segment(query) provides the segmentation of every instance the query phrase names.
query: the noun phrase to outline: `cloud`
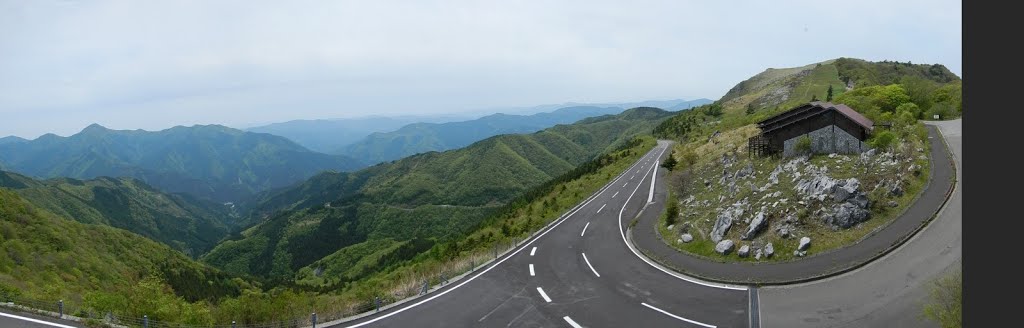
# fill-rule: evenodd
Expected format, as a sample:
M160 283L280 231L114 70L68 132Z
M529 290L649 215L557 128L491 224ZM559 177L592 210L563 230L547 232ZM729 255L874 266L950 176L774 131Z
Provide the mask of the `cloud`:
M162 2L114 1L0 2L0 86L0 114L11 119L0 127L0 135L37 136L45 132L74 133L92 121L118 128L162 129L176 124L215 123L234 125L257 121L356 116L372 113L437 113L503 106L522 106L570 101L589 102L676 98L718 98L737 82L770 67L792 67L842 56L944 64L959 75L961 68L961 3L956 1L815 1L750 1L291 1L184 1Z

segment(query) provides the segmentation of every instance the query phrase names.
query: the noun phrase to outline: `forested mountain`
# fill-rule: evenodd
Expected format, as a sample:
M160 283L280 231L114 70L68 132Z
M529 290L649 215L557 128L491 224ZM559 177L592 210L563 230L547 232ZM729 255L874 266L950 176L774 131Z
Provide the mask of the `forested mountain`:
M654 108L635 108L619 114L589 118L570 125L560 125L531 134L500 135L483 140L464 148L442 152L429 152L349 173L323 173L293 187L262 195L254 206L250 218L261 223L222 243L202 257L203 261L232 272L247 273L283 280L290 279L301 268L323 258L352 258L353 253L395 259L407 259L432 247L436 240L470 231L487 215L519 194L566 172L602 153L624 145L635 136L646 133L672 113ZM371 266L364 271L370 273L382 268Z
M221 202L234 202L261 191L293 184L325 170L353 170L363 167L360 162L344 156L323 154L311 151L282 137L267 134L246 132L217 125L178 127L152 132L140 130L111 130L94 123L73 136L65 137L47 134L30 141L0 143L0 161L5 169L40 178L67 177L79 179L87 179L102 176L137 178L166 192L181 192Z
M0 187L0 257L0 292L43 300L63 299L69 307L79 308L86 307L102 312L111 311L118 314L148 314L151 319L190 322L193 315L210 315L207 306L201 303L190 303L204 300L211 301L225 297L237 296L247 283L208 266L196 262L169 247L123 230L101 225L86 224L60 218L30 204L16 193Z
M395 131L374 133L355 143L341 149L340 153L371 163L389 161L428 151L441 151L463 147L477 141L499 134L530 133L559 124L569 124L588 117L620 113L624 109L617 107L577 106L558 109L552 112L527 115L512 115L499 113L468 121L441 123L419 123L407 125Z
M197 256L207 251L228 234L231 222L236 217L231 206L198 199L188 195L163 193L136 179L102 177L90 180L79 180L68 178L57 178L41 181L10 172L0 171L0 187L9 188L34 205L66 219L89 224L99 224L124 229L163 243L188 255Z

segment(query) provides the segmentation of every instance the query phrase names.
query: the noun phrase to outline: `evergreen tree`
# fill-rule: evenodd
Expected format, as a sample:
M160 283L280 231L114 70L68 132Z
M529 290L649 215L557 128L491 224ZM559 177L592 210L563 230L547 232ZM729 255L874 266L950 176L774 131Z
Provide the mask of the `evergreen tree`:
M677 164L677 161L671 153L670 153L667 159L663 162L661 166L664 167L670 171L672 171Z
M827 91L827 96L826 100L827 102L831 102L833 98L833 89L831 85L830 85Z
M749 115L753 114L755 111L755 109L753 103L748 103L746 111L746 114Z

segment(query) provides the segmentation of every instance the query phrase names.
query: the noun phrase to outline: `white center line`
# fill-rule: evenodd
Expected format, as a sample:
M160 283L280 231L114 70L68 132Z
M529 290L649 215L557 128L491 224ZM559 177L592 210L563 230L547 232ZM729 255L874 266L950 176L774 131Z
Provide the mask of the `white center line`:
M551 302L551 300L541 287L537 287L537 289L540 295L544 298L546 302Z
M603 204L601 208L599 208L599 211L598 209L597 213L600 213L607 204Z
M583 327L574 321L568 316L564 316L563 319L571 325L572 327L577 328L581 328Z
M590 222L587 222L587 223L583 229L581 233L581 237L583 236L587 228L588 227L589 227Z
M716 328L716 326L712 325L710 325L680 317L663 310L650 305L645 303L641 304L647 307L660 312L674 318L691 323L706 327L712 328Z
M626 187L628 183L629 182L625 183L624 183L623 187Z
M531 276L535 276L534 266L533 264L529 264L530 277Z
M613 194L612 198L616 198L614 197L616 196L620 193L618 191L614 194Z
M530 253L530 256L534 256L535 253L537 249L537 247L533 247Z
M592 271L597 277L601 277L600 276L596 271L587 258L585 254L586 253L581 253L585 261Z

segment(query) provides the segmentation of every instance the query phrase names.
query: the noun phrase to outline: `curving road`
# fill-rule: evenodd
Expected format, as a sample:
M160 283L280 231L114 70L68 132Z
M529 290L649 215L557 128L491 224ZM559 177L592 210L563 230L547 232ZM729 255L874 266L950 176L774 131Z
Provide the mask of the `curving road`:
M857 270L821 281L783 287L764 288L760 294L761 320L766 327L869 327L878 326L901 327L933 327L938 325L921 318L922 306L927 299L931 281L945 273L960 268L962 253L962 119L950 121L928 122L938 128L956 162L957 185L945 206L934 220L902 246L885 256Z
M746 287L726 286L696 282L655 266L636 256L625 240L624 229L637 214L658 216L661 206L652 206L643 211L652 195L652 181L659 159L671 143L659 141L658 145L630 168L547 230L487 268L426 297L367 318L335 325L336 327L659 327L748 327L751 322L750 292ZM660 187L653 200L657 205L666 195Z
M624 232L634 218L649 219L660 215L666 193L662 183L654 183L658 161L670 143L662 141L629 169L521 247L460 280L418 299L354 321L320 325L326 327L757 327L924 327L936 326L921 317L921 305L927 298L931 281L942 274L959 268L962 255L962 143L961 120L927 123L938 128L956 162L957 184L949 200L936 218L907 242L887 255L858 269L834 277L808 283L759 289L702 282L670 271L639 256ZM55 319L21 315L17 317L0 315L0 327L62 327Z

